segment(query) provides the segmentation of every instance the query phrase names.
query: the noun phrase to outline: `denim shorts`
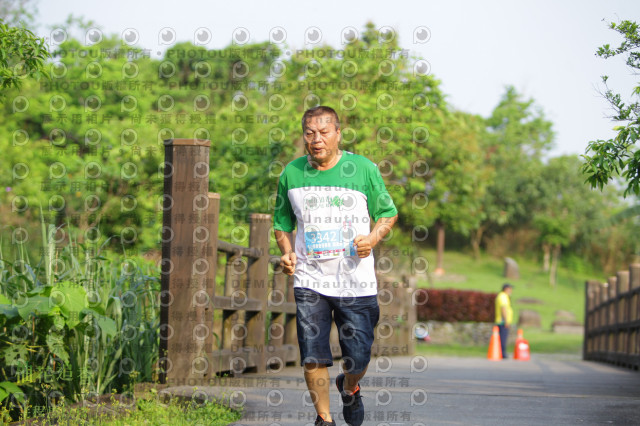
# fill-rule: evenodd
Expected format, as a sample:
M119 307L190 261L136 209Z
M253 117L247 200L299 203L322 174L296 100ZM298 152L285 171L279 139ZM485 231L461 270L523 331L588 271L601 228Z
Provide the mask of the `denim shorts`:
M346 373L357 374L365 370L369 363L371 356L371 349L374 339L374 329L379 319L379 308L376 296L352 297L333 297L325 296L307 288L294 288L294 292L297 309L297 332L302 364L311 363L323 364L329 366L333 365L333 359L330 346L330 334L332 322L332 313L338 330L339 342L342 352L343 368Z

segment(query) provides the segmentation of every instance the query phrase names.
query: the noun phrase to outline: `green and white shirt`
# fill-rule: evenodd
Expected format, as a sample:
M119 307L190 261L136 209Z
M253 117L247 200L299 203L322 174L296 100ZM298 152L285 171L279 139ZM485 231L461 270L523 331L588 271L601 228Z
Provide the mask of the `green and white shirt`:
M368 296L378 294L372 253L367 258L359 258L353 246L353 240L358 235L368 235L371 229L370 216L375 223L380 217L394 217L398 212L388 193L376 164L364 157L342 150L342 155L337 164L328 170L320 171L314 168L308 163L306 154L287 164L279 179L274 219L274 229L290 233L297 227L295 250L298 260L294 276L294 287L308 288L328 296Z

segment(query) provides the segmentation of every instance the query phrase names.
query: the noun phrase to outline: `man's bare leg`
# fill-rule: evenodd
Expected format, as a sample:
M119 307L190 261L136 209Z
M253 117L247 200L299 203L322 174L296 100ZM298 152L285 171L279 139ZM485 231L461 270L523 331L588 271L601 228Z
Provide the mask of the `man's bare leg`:
M329 374L327 366L323 364L304 364L304 374L305 380L317 413L327 422L331 422L332 418L330 413L329 378Z
M343 390L351 394L355 391L360 380L365 374L367 370L367 366L363 371L357 374L344 373L345 377L343 388Z

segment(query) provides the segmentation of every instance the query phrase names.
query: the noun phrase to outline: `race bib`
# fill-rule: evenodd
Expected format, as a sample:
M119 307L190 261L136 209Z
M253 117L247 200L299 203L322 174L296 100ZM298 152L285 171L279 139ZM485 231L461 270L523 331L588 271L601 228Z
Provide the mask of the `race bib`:
M342 228L325 228L313 225L307 227L304 234L307 257L313 259L326 259L340 257L351 256L356 255L356 251L353 245L353 232L347 232Z

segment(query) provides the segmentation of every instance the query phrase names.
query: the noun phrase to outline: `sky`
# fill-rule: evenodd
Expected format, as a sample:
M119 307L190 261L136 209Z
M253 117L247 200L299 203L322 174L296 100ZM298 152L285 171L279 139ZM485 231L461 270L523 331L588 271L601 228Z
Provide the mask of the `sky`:
M36 16L37 35L51 37L56 28L63 28L69 14L93 21L104 34L136 34L136 46L148 49L159 58L169 45L163 43L160 34L175 34L171 42L194 41L196 32L205 36L200 43L212 50L226 46L248 33L250 42L262 42L285 35L284 42L292 49L310 48L319 35L322 42L339 49L349 31L359 33L370 20L381 30L398 38L400 47L429 62L431 74L441 82L441 88L452 106L466 112L488 116L504 94L506 85L512 85L527 99L532 99L554 125L555 143L550 155L582 154L590 140L615 137L609 106L600 93L604 88L600 76L609 75L609 86L627 99L640 77L633 76L622 57L604 60L595 55L597 48L606 43L617 46L623 39L606 24L611 21L630 20L640 21L640 1L545 1L488 0L482 1L328 1L312 2L273 0L267 2L255 1L127 0L39 0Z

